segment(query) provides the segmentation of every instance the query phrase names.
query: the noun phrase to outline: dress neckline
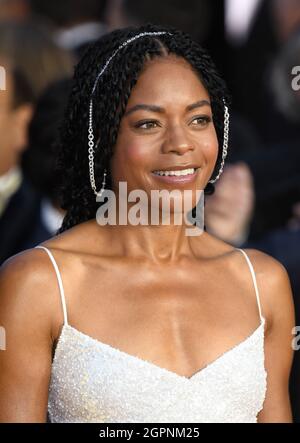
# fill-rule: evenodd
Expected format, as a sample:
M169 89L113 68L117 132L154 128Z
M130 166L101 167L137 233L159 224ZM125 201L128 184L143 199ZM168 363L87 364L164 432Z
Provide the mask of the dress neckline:
M199 376L215 365L221 362L224 358L228 357L231 353L235 352L244 346L260 332L262 332L262 345L264 342L264 332L265 318L261 317L260 325L244 339L221 354L203 367L197 370L190 376L185 376L158 365L150 361L129 353L118 348L103 342L81 331L67 323L64 323L62 327L61 333L57 341L52 364L54 364L57 358L57 351L62 342L62 337L67 330L68 330L80 337L93 343L100 348L104 349L112 354L118 355L125 359L127 359L131 362L141 364L156 371L182 381L190 383Z

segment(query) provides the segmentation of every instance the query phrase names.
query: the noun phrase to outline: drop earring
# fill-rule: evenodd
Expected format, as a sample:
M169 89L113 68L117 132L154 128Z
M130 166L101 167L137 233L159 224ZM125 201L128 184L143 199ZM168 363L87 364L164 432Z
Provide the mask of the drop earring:
M99 197L99 199L102 195L105 189L106 181L106 177L107 173L105 168L104 171L102 184L102 187L100 191L98 192L97 197Z

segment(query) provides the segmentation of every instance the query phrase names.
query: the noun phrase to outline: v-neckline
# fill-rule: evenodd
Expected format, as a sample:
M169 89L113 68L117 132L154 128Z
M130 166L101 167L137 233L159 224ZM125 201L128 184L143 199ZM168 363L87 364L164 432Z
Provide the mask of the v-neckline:
M213 360L203 367L197 370L190 376L185 376L158 365L150 361L137 356L133 354L128 353L101 341L81 331L67 323L64 323L54 352L53 363L56 359L57 354L56 353L58 347L61 342L62 335L64 334L64 331L68 329L79 336L87 340L87 339L101 348L104 348L110 352L121 356L125 359L129 359L133 362L137 362L146 366L158 372L160 372L182 381L191 383L195 378L219 362L224 358L228 356L231 352L235 351L247 343L263 328L264 332L265 317L262 317L260 324L257 328L244 339L221 354Z

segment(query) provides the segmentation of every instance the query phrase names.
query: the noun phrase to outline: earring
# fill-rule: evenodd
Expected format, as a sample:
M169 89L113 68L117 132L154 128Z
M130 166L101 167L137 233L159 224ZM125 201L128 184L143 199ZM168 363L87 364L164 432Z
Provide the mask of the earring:
M101 197L104 191L106 182L106 177L107 173L105 168L103 176L102 187L100 191L98 192L97 196L100 197Z
M228 149L229 131L229 113L228 108L225 103L224 99L223 98L224 104L224 130L223 143L222 156L221 165L218 174L214 180L211 180L207 183L212 183L216 182L219 178L223 171L223 170Z

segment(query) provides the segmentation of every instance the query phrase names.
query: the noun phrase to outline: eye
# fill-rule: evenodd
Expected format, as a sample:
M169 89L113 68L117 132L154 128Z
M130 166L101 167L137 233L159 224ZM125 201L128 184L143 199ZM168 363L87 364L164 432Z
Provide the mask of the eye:
M146 120L148 121L143 121L139 122L133 126L137 127L135 128L148 129L152 129L156 127L157 126L157 122L153 120Z
M212 120L211 117L207 116L198 116L192 120L192 123L196 121L197 123L192 125L204 127L208 125Z

